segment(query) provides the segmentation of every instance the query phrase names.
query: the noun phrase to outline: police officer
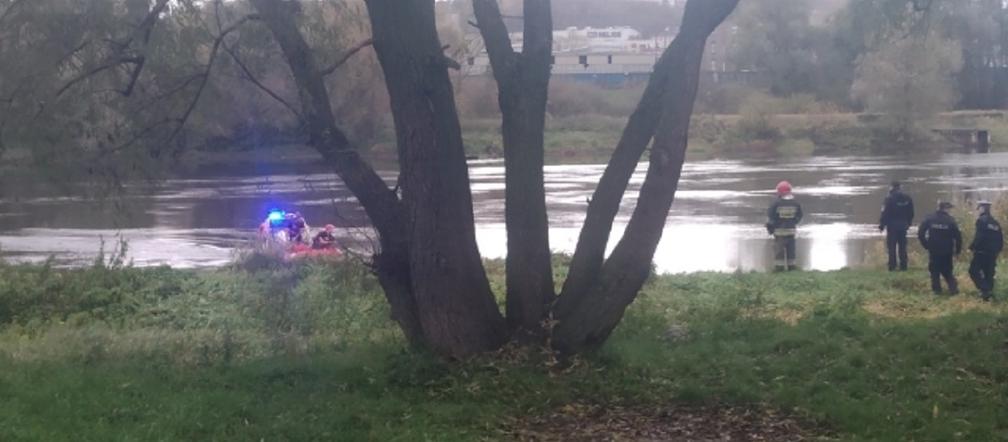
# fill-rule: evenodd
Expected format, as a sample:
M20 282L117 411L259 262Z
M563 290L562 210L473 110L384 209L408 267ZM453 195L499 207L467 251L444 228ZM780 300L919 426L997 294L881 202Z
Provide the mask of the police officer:
M775 267L777 271L796 270L796 229L803 216L801 205L795 200L790 182L782 181L776 187L778 198L768 209L768 221L766 225L769 234L774 235L775 261Z
M879 222L879 232L885 231L888 256L888 271L895 271L897 267L897 254L900 271L906 271L908 266L907 243L907 231L913 222L914 214L914 208L912 199L901 191L901 185L897 180L891 183L890 193L885 199Z
M974 253L969 270L970 276L980 293L983 300L988 301L992 298L992 294L994 287L994 278L997 259L1003 247L1003 234L999 224L990 213L991 203L986 201L980 201L977 208L980 212L976 224L976 233L974 239L969 248Z
M937 212L927 217L919 227L918 238L923 246L929 253L929 268L931 279L932 289L936 295L942 292L940 278L944 277L949 288L949 293L953 295L958 294L958 285L953 272L953 256L961 253L962 245L961 233L955 220L948 212L954 206L948 202L940 202Z

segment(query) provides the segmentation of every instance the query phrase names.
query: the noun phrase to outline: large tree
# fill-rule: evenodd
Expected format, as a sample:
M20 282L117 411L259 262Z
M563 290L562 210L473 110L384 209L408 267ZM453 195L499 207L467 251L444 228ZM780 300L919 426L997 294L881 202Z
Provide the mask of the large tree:
M475 244L472 204L460 128L448 71L455 62L445 57L436 30L433 1L366 0L376 50L385 74L398 138L401 198L384 186L344 140L325 106L327 92L319 79L313 55L297 31L292 13L278 0L252 0L283 49L298 84L314 145L329 156L339 174L358 196L378 230L383 246L376 269L406 335L446 355L463 356L496 348L514 335L548 337L557 349L569 353L594 348L604 342L645 281L672 202L685 155L687 134L706 39L736 6L738 0L689 1L680 34L663 55L595 193L564 289L559 296L554 296L543 179L543 132L550 65L552 26L550 0L524 0L524 47L515 53L495 0L474 0L474 11L497 78L503 123L507 191L508 265L507 321L499 314ZM623 237L607 260L604 253L614 219L632 171L651 142L650 167L635 210Z
M330 51L304 32L306 3L280 0L248 0L253 8L245 15L218 21L205 48L209 61L197 79L205 85L220 51L232 52L228 36L244 27L265 25L288 66L297 101L290 104L309 141L360 202L377 233L380 246L372 263L396 319L410 343L450 357L463 357L497 348L512 339L528 343L547 343L567 354L598 348L608 337L646 280L675 194L685 156L688 130L707 38L737 6L738 0L689 0L679 34L657 63L638 107L631 116L587 210L585 224L562 291L556 294L551 261L543 173L543 143L552 50L552 10L550 0L523 0L524 44L514 51L497 0L472 0L475 19L490 58L498 88L506 162L507 287L505 315L499 309L476 244L472 196L450 70L460 68L438 35L435 0L364 0L372 38L355 48L372 44L384 78L395 129L399 166L397 185L392 189L361 156L334 110L333 99L340 85L325 80L347 57L333 64L322 55ZM648 173L625 233L607 258L605 253L614 220L634 169L650 145ZM145 17L156 21L166 0L130 0L149 9ZM110 60L145 56L140 45ZM220 11L227 4L218 1L204 4ZM183 118L171 120L175 128L187 120ZM143 79L142 64L135 76Z

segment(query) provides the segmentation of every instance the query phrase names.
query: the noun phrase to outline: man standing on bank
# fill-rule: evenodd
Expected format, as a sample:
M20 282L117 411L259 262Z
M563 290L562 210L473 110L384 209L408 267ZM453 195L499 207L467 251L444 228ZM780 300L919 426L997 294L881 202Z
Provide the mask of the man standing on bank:
M927 217L919 227L918 238L922 245L929 252L929 266L932 288L935 294L942 294L941 281L943 276L949 288L949 294L954 295L958 293L958 285L953 272L953 256L961 253L962 247L962 236L955 219L947 212L954 207L950 202L939 202L938 211Z
M790 182L782 181L776 187L778 198L768 209L768 221L766 225L768 233L774 236L775 260L775 267L777 271L797 270L796 249L796 239L797 227L803 217L801 205L795 200Z
M977 220L975 237L969 249L974 252L969 271L971 278L979 291L984 301L990 301L993 295L995 270L998 257L1003 247L1003 234L1000 226L996 219L991 215L991 203L986 201L980 201L977 208L980 212Z
M912 199L901 191L901 183L894 181L891 185L890 191L884 202L879 223L879 232L885 231L888 256L888 271L895 271L897 267L897 256L900 271L906 271L908 266L907 243L907 231L913 223L914 213L914 207Z

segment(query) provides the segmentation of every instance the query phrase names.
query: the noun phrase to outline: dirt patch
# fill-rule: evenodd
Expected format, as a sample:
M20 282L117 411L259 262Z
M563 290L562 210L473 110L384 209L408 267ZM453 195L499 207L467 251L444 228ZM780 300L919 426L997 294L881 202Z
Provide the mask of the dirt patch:
M867 312L881 317L893 319L936 319L947 316L975 311L985 311L998 310L997 306L982 301L977 297L970 294L961 294L950 297L946 300L939 300L929 303L924 303L902 300L870 300L863 305L863 309Z
M516 419L506 432L513 440L526 441L582 441L586 442L635 441L792 441L815 440L821 438L826 432L795 417L769 409L757 409L721 406L673 406L662 408L626 407L578 404L568 404L549 414Z

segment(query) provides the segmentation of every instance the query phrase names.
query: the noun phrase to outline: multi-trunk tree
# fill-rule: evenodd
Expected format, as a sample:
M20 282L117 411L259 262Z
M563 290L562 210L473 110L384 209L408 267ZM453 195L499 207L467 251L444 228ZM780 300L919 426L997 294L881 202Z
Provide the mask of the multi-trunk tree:
M560 352L575 353L596 348L605 341L645 282L676 191L685 156L689 124L707 38L736 6L739 0L689 0L679 35L658 61L642 99L630 119L588 207L586 220L562 292L555 293L551 261L543 173L543 138L552 49L552 17L550 0L524 0L524 43L520 51L514 50L496 0L472 0L477 26L483 36L498 86L506 169L507 280L506 316L499 311L476 244L472 199L461 131L449 70L458 64L447 56L437 32L434 0L366 0L375 49L383 71L395 126L400 168L399 189L390 189L360 155L335 122L319 62L297 27L297 11L285 0L249 0L282 49L296 84L311 145L319 151L360 201L379 235L381 248L373 263L394 315L410 342L455 358L495 349L513 338L525 342L549 342ZM607 258L605 253L617 211L634 169L650 145L649 170L625 233Z
M491 61L498 90L506 168L507 282L506 307L502 314L488 280L476 242L472 197L459 117L449 70L460 68L438 36L434 0L364 0L372 36L355 49L372 44L381 68L395 128L400 178L392 189L363 158L340 123L333 105L334 84L325 80L348 56L333 65L315 49L303 26L306 20L303 3L285 0L249 0L251 7L243 17L223 20L220 10L236 6L219 1L199 3L216 11L216 25L204 47L208 62L194 78L196 97L186 103L181 116L166 119L162 129L171 139L185 126L213 72L215 61L228 55L242 65L228 37L250 26L265 26L286 61L299 100L286 100L255 82L299 119L309 142L359 200L378 236L380 247L372 266L390 304L392 314L410 343L449 357L463 357L499 348L508 341L548 345L568 355L596 348L605 341L645 282L676 191L687 148L687 135L707 38L735 8L739 0L689 0L678 36L659 59L637 108L630 117L612 157L587 208L585 223L561 292L555 292L544 184L544 132L552 56L552 13L550 0L523 0L523 47L515 51L496 0L472 0L474 17ZM151 93L145 68L153 63L146 44L159 19L174 13L168 0L128 0L135 27L125 37L93 42L103 48L95 72L83 70L81 81L105 71L118 73L127 96L136 88ZM633 172L650 146L648 171L630 221L608 258L605 252L619 207ZM251 81L255 74L241 66Z

